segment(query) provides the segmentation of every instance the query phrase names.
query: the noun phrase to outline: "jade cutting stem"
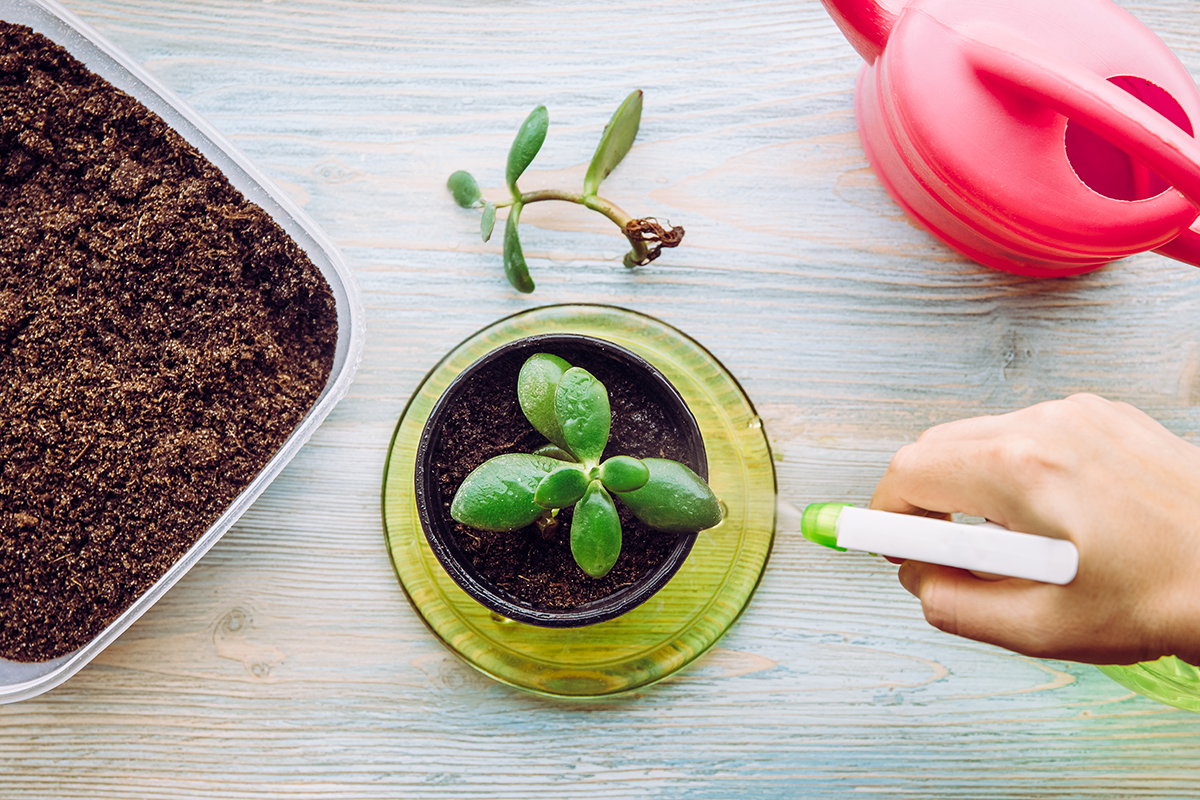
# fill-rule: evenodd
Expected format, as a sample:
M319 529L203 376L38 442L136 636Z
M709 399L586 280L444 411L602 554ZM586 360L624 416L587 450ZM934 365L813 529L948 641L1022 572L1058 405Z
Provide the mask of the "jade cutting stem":
M586 195L558 190L548 189L523 193L519 196L506 201L496 203L497 208L507 207L517 203L524 205L535 202L550 200L559 200L577 203L602 214L623 229L632 217L615 205L595 195Z
M506 201L496 203L496 208L510 207L516 204L525 205L536 202L550 200L558 200L576 203L603 214L620 228L624 234L627 225L633 218L614 204L595 195L587 195L552 189L547 189L522 193ZM649 249L646 242L631 238L626 234L633 249L633 255L638 262L645 259Z

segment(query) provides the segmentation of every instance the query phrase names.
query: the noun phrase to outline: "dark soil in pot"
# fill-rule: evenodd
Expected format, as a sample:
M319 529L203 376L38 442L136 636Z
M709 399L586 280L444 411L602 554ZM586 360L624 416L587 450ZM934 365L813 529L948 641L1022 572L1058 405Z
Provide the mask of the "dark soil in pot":
M216 168L142 105L89 72L63 49L25 27L0 24L0 657L33 662L68 653L90 640L166 572L264 467L316 401L330 373L337 334L335 300L319 270L264 211L246 201Z
M464 478L481 463L499 454L532 451L547 443L523 415L517 400L517 377L524 360L536 352L549 352L592 372L608 389L612 411L612 428L605 458L615 455L668 458L685 463L703 477L708 477L703 445L690 413L670 388L677 407L664 403L663 390L636 372L630 373L613 354L630 357L652 370L643 360L609 344L600 353L579 345L584 336L546 335L518 341L484 359L488 363L466 378L466 373L446 391L455 396L443 412L435 410L429 426L441 425L437 434L427 428L429 462L435 474L417 494L429 494L429 507L440 514L440 524L450 531L456 555L466 561L474 575L500 596L525 608L550 612L541 619L525 619L536 624L559 625L552 612L594 607L658 573L664 583L686 554L695 537L662 533L646 526L617 500L623 530L621 555L611 572L601 579L589 578L575 563L569 547L571 509L560 510L558 528L547 537L535 524L516 532L486 532L462 525L449 518L450 502Z

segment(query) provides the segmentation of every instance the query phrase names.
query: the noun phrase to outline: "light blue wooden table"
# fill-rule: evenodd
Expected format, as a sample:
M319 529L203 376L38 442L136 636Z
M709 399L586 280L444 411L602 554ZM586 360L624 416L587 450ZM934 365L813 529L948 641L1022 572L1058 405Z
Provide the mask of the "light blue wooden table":
M855 132L851 90L860 61L815 0L668 0L607 4L430 0L421 4L335 0L69 0L72 8L187 99L297 199L340 246L363 288L369 332L365 360L349 396L261 500L182 582L89 667L48 695L0 709L0 798L493 798L1200 797L1200 717L1137 697L1086 665L1028 659L933 631L886 561L824 550L784 534L749 611L715 650L679 676L635 695L591 703L549 701L498 685L457 662L422 626L396 583L383 541L378 489L389 436L409 394L444 351L494 319L541 304L595 300L653 314L695 336L737 375L764 417L785 497L866 502L893 452L932 424L1088 390L1135 403L1193 441L1200 430L1200 271L1145 254L1077 279L1031 280L990 271L960 259L905 220L869 170ZM595 214L544 204L527 209L525 244L538 289L531 297L512 292L501 272L498 242L480 243L474 215L453 206L443 183L459 167L498 188L510 137L527 112L540 102L550 107L551 131L527 185L578 181L609 113L635 87L646 90L642 135L605 189L624 209L686 226L685 244L638 272L624 270L616 231ZM1190 0L1126 2L1200 77L1200 17Z

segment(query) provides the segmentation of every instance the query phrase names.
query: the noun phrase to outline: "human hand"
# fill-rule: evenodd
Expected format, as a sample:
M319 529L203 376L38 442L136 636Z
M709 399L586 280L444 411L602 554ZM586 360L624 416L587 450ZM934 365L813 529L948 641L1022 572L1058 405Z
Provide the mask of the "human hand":
M1079 573L1069 585L1059 586L1017 579L983 580L963 570L906 560L898 573L903 586L920 599L927 620L939 629L1032 656L1108 664L1125 664L1173 655L1200 665L1200 448L1188 444L1135 407L1083 393L1003 415L968 419L933 427L896 454L876 489L870 507L888 511L946 517L953 512L983 517L1012 530L1069 539L1080 553Z

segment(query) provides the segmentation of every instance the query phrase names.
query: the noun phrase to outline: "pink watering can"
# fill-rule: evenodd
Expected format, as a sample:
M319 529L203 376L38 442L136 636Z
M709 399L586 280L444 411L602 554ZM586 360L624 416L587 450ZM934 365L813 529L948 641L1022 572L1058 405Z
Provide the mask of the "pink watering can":
M890 194L913 218L954 248L982 264L1027 275L1069 275L1095 269L1112 260L1150 249L1200 267L1200 233L1190 228L1200 212L1200 146L1193 137L1193 120L1200 120L1200 93L1184 67L1161 40L1124 10L1107 0L914 0L894 11L874 0L822 0L849 41L866 60L855 94L860 137L872 166Z

